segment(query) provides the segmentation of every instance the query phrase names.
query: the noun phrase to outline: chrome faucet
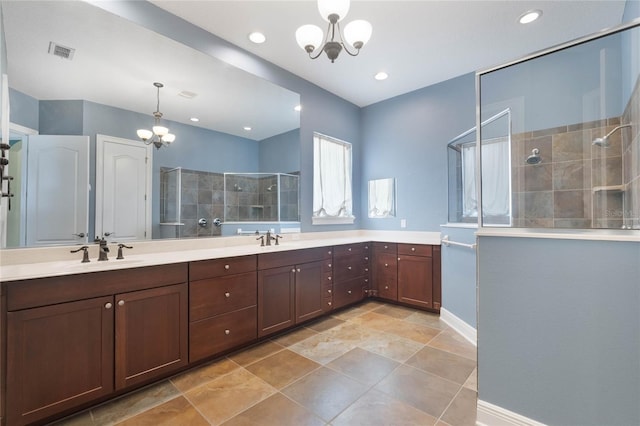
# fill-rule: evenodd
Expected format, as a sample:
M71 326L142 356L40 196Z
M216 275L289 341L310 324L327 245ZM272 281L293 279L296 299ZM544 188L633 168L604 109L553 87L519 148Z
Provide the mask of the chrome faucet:
M98 261L107 261L109 260L107 255L109 251L109 249L107 245L107 241L103 238L98 240L97 236L95 242L99 244L99 256Z

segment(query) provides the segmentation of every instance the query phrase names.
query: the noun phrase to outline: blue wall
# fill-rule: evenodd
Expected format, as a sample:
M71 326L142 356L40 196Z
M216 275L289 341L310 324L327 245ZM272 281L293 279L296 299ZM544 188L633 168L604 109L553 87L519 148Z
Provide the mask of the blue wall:
M367 180L394 177L397 184L397 206L395 218L377 219L362 218L362 227L366 229L400 229L400 219L407 219L407 230L422 231L439 231L439 225L447 222L447 158L446 145L449 140L475 125L475 83L474 74L467 74L462 76L363 108L362 113L362 181L363 189L360 200L363 214L367 211L367 194L366 189Z
M299 172L300 168L300 132L298 128L260 141L259 146L259 171L266 173L285 172L283 173Z
M10 102L10 122L32 129L39 130L39 102L38 100L23 93L10 88L9 90Z
M479 322L478 347L479 399L550 425L639 425L640 419L640 242L622 242L485 237L479 237Z

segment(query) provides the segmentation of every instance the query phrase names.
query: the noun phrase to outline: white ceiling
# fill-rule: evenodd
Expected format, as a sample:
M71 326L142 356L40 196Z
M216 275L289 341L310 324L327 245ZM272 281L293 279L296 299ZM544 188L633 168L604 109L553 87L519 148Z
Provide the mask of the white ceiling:
M489 1L363 1L353 0L345 22L357 19L366 19L373 24L373 36L357 58L343 52L333 65L324 55L312 62L296 44L295 31L301 25L309 23L324 27L325 23L318 13L315 0L265 1L222 1L150 0L156 5L321 87L360 106L364 106L464 74L508 62L534 52L621 24L625 0L551 1L513 0ZM542 19L525 26L517 22L518 16L529 9L542 9ZM246 36L253 31L261 31L267 36L267 42L261 45L252 44ZM380 82L372 78L379 70L389 73L388 80Z

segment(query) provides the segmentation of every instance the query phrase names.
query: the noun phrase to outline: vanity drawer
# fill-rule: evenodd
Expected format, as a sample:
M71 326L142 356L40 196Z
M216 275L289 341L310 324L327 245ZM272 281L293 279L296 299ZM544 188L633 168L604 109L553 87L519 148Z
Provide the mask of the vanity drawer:
M398 244L398 255L410 255L428 257L432 256L432 245L412 244L406 244Z
M333 307L338 308L351 304L363 299L364 295L364 289L366 285L364 278L356 278L351 280L339 283L334 286Z
M373 248L376 254L383 253L387 253L396 254L397 252L397 248L398 244L396 243L378 242L374 242L373 244Z
M339 257L347 255L363 255L369 251L369 243L357 243L355 244L340 245L334 247L334 257Z
M255 305L257 298L257 272L247 272L247 273L201 280L191 282L189 295L190 311L190 321L195 321Z
M224 258L200 261L190 262L189 267L189 277L191 281L242 273L257 270L257 263L256 256L251 255L245 256Z
M367 275L369 271L369 266L368 262L364 261L362 257L344 257L335 259L334 275L336 283Z
M331 247L319 247L321 248L302 249L268 253L258 255L258 270L275 268L284 266L295 265L323 260L330 261L333 252Z
M252 341L257 338L257 308L253 306L247 308L199 321L190 324L190 335L189 358L190 362L206 358L241 345Z

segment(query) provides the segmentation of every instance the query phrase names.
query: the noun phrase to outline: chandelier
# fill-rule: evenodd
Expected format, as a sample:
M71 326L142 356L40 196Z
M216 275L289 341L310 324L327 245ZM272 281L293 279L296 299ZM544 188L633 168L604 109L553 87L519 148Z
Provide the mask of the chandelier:
M155 82L153 84L157 89L157 107L153 115L155 119L155 124L152 128L152 130L142 129L138 129L137 132L138 137L147 145L153 144L158 149L163 146L167 146L175 140L175 135L170 133L168 128L160 125L160 120L163 115L159 110L159 90L163 87L163 83Z
M362 48L370 39L372 32L372 27L370 23L364 20L356 20L349 23L345 26L343 36L340 25L341 20L347 15L351 0L318 0L318 7L320 15L329 23L325 39L322 29L314 25L303 25L296 30L296 40L299 46L308 53L311 59L317 59L323 51L333 63L343 49L351 56L357 56ZM324 42L316 55L312 54L320 45L324 38ZM353 48L355 52L350 51L349 46Z

